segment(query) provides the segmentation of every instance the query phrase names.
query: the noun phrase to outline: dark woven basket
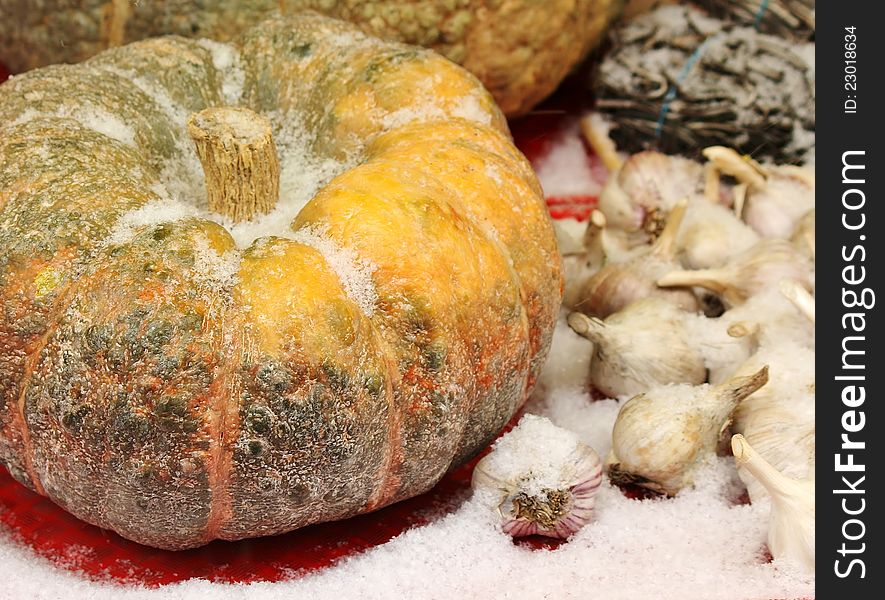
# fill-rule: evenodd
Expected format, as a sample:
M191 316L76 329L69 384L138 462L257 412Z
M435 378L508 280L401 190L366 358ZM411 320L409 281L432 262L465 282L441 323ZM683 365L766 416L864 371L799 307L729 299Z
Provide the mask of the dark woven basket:
M664 6L622 25L612 33L612 46L591 78L598 110L610 116L615 126L611 134L620 148L633 152L650 148L695 156L704 146L727 145L743 153L784 162L799 162L809 159L814 145L815 107L813 43L799 44L781 37L758 33L754 28L708 16L704 12L685 6Z

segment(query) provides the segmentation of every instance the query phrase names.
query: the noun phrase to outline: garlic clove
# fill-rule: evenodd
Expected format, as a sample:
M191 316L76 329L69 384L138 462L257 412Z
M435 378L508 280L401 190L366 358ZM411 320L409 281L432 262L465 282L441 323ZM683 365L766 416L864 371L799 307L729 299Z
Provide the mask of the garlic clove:
M602 460L592 448L580 442L574 433L555 426L547 418L526 414L514 430L502 436L495 444L492 452L478 462L473 472L472 487L476 493L486 495L500 517L502 530L513 537L540 535L566 539L593 519L595 498L602 481Z
M811 269L807 259L793 246L784 240L765 239L735 257L724 266L716 269L710 269L674 271L661 276L657 281L659 287L687 287L696 286L705 288L718 295L725 305L730 308L741 304L754 295L783 279L794 279L808 289L812 289Z
M700 384L706 380L706 370L703 357L697 350L683 319L683 313L666 301L653 296L633 303L623 310L608 317L605 321L578 313L572 313L567 321L573 330L594 343L594 353L590 365L590 378L593 385L600 391L610 397L628 396L640 393L652 387L672 383Z
M768 544L770 552L775 559L786 559L794 561L813 571L815 562L815 479L798 480L785 476L765 460L747 441L742 435L738 434L732 437L732 450L739 468L747 471L762 484L771 496L771 509L768 533Z
M698 301L690 290L666 290L656 285L656 279L679 266L675 259L676 237L688 204L684 200L673 207L666 225L655 243L647 250L629 254L629 258L620 262L610 262L587 280L574 307L587 315L605 317L621 310L636 300L652 296L665 299L683 310L694 312L698 310Z
M693 482L693 471L705 460L715 454L721 435L730 423L732 413L741 401L768 381L768 367L764 367L749 377L734 377L718 385L658 387L633 397L620 410L613 429L612 450L617 462L610 467L610 477L614 483L630 482L667 495L674 495Z

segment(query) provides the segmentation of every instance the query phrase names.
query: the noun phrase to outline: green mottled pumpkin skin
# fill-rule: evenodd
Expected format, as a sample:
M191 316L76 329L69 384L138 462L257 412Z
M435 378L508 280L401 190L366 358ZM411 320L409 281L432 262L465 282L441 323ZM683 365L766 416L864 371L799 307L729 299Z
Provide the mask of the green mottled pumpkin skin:
M73 4L59 0L0 0L0 54L15 72L56 62L80 61L108 47L161 34L171 34L228 40L278 9L287 14L307 8L357 24L362 30L375 36L431 48L474 73L491 92L507 116L524 113L553 91L576 63L603 39L608 26L623 8L623 0L273 0L162 0L132 3L127 0L82 0Z
M76 66L60 65L35 70L0 85L0 460L16 479L83 519L139 542L172 550L274 533L367 512L430 489L448 469L476 453L501 429L529 394L548 349L561 296L561 264L548 216L532 169L511 143L503 116L475 77L432 52L366 37L345 23L308 13L263 21L236 41L244 77L238 103L260 113L270 111L304 122L313 152L332 158L347 154L355 162L310 199L291 225L292 232L316 231L371 264L372 311L354 299L325 255L296 237L262 237L240 250L225 227L198 216L137 226L127 237L111 235L122 216L159 199L163 170L180 164L187 130L179 115L223 104L228 73L204 43L178 37L157 38L115 48ZM221 283L206 275L206 255L238 257L236 276ZM114 134L95 122L95 114L125 126ZM402 108L426 118L401 120Z

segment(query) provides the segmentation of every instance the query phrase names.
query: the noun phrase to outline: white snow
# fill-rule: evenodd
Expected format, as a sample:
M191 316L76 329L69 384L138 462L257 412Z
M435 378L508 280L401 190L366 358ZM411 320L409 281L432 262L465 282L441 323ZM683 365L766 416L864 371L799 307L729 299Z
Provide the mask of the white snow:
M554 141L549 153L537 160L534 166L543 190L545 197L597 196L603 187L592 171L590 165L578 125L576 124L562 131L560 136Z
M240 64L240 56L238 51L234 46L207 39L201 39L196 42L211 53L214 67L223 78L222 87L222 94L227 105L236 106L242 96L245 79L245 74Z
M555 550L533 550L515 543L498 528L499 519L481 496L473 497L452 513L326 569L281 582L234 585L194 580L155 589L90 580L74 572L88 548L70 546L65 569L39 556L0 525L0 598L125 600L238 599L267 600L327 597L392 598L580 598L680 600L733 600L814 597L814 576L791 564L764 561L768 506L734 504L735 490L740 484L731 458L715 458L695 478L697 486L669 499L632 500L604 480L597 497L595 520ZM350 296L366 314L372 314L376 300L371 265L318 229L291 230L291 221L308 200L349 163L313 156L303 128L291 116L273 115L274 136L282 157L281 198L275 211L249 224L234 225L206 211L201 170L186 133L178 136L183 165L162 175L156 201L123 216L106 242L123 243L141 227L188 217L211 219L226 226L238 248L220 256L205 243L197 243L197 266L207 285L227 285L235 276L241 251L261 237L277 235L309 245L322 253ZM526 410L572 432L560 437L547 435L530 416L518 428L538 436L531 457L552 460L577 439L589 445L603 457L610 451L612 426L624 399L593 400L587 383L593 344L570 331L562 314L557 324L549 359ZM809 377L813 377L813 331L792 306L775 292L766 292L721 317L720 328L733 321L762 320L761 351L754 359L772 364L771 393L787 396L799 389L807 400ZM591 172L577 127L555 143L549 156L535 165L547 196L596 195L601 187ZM124 143L134 144L134 133L124 125L88 111L77 116L81 122ZM238 57L228 45L206 43L219 69L235 65ZM710 365L736 361L731 348L714 346L707 358ZM388 116L391 124L435 116L430 113L398 112ZM225 81L225 95L235 100L242 91L242 82L236 74ZM477 108L468 97L458 110L466 118L475 117ZM775 371L774 364L791 364L798 354L803 363ZM157 102L172 114L179 109L161 97ZM674 387L681 397L701 391ZM189 181L181 177L182 169L196 173ZM697 316L695 327L705 326Z
M364 259L360 258L353 250L339 246L335 241L328 236L326 231L313 228L304 228L297 231L292 237L296 241L311 247L320 252L330 267L336 274L349 298L354 301L367 316L372 316L378 298L372 276L377 267Z
M28 122L36 118L56 117L61 118L69 118L78 122L87 128L107 136L130 147L136 147L135 131L118 117L110 113L101 107L92 105L84 105L71 108L64 107L57 110L52 115L29 108L22 112L9 126L13 126Z
M500 480L519 482L519 490L531 496L540 496L548 489L561 489L570 482L573 477L579 439L577 435L569 430L555 425L549 419L536 415L526 414L515 428L494 443L493 450L484 460L485 471Z

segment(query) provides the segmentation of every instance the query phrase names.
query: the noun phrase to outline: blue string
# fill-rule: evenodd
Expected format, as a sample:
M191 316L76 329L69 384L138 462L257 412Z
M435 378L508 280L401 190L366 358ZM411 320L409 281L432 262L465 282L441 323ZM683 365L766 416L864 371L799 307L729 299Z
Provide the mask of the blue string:
M699 45L693 53L689 57L683 67L676 80L669 88L665 95L659 116L656 126L655 135L657 139L661 139L663 128L672 102L677 97L678 87L687 77L693 66L700 58L712 38L707 38L703 43Z
M769 5L769 0L762 0L762 1L754 19L754 29L758 30L762 19Z

